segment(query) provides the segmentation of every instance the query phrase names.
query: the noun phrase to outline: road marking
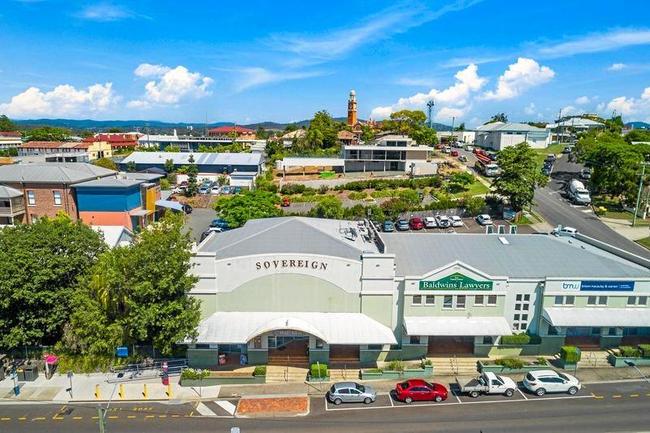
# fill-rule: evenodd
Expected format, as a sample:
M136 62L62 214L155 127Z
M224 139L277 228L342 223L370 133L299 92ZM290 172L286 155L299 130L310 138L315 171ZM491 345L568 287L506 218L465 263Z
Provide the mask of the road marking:
M223 409L228 413L233 416L236 410L236 406L232 403L229 401L224 400L222 401L215 401L216 404ZM207 410L211 412L212 415L216 415L214 413L206 407ZM197 406L197 410L199 409Z
M622 398L622 395L618 394L614 395L612 395L612 398Z
M181 416L177 414L172 414L171 417L174 418L178 418Z
M100 419L99 418L98 416L92 416L91 419L96 420Z
M75 416L71 419L76 420L80 420L84 418L80 416L79 416Z
M632 398L636 398L639 397L639 394L630 394L631 399Z
M55 415L55 416L52 417L52 420L62 420L66 419L64 417Z
M528 400L528 397L520 390L522 389L517 388L517 390L520 394L525 400Z
M127 418L129 419L133 419L137 417L134 415L128 415Z
M603 399L606 397L602 396L598 396L594 395L594 398L597 399Z
M28 419L24 416L22 417L17 418L18 420L23 421L27 420Z
M36 417L31 420L33 421L38 421L45 420L45 417Z
M455 397L459 404L462 404L462 402L459 397L456 393L452 392L452 393Z
M145 419L149 418L153 418L156 416L152 415L145 415Z
M12 419L9 417L3 417L1 418L0 419L2 421L8 421Z
M391 407L394 407L394 401L393 401L391 393L389 391L388 395L390 404L391 404Z
M168 416L166 415L158 415L158 418L165 418Z
M108 416L109 419L117 419L120 417L113 415L112 416Z

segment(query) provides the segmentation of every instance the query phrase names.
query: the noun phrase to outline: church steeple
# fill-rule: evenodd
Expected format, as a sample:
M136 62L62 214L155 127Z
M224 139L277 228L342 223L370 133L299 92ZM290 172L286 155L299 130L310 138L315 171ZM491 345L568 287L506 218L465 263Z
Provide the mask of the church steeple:
M349 94L348 105L347 125L352 126L357 125L357 107L356 94L354 90L351 90Z

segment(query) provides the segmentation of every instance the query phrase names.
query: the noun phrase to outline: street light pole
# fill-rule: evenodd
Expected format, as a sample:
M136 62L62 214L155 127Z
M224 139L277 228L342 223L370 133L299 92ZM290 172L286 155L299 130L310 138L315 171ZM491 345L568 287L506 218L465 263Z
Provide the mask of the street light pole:
M642 172L640 177L639 186L637 197L636 204L633 217L632 226L633 227L635 226L640 204L641 195L643 187L643 183L645 175L645 168L648 163L643 161L642 166Z

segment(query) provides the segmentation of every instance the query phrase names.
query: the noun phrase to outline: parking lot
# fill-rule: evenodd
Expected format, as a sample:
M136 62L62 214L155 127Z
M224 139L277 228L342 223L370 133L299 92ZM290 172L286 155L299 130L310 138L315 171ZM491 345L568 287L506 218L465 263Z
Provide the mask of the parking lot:
M474 218L462 218L463 226L458 227L440 228L424 228L420 230L403 230L405 231L394 230L396 232L430 233L486 233L486 226L479 225ZM493 228L496 233L499 226L504 226L505 234L509 233L511 222L501 219L493 219ZM434 211L426 211L415 214L406 214L401 217L408 220L412 217L419 217L423 219L428 216L435 216L437 214L443 215ZM535 233L534 229L528 225L517 225L517 232L526 234ZM378 227L379 229L383 229L383 227Z

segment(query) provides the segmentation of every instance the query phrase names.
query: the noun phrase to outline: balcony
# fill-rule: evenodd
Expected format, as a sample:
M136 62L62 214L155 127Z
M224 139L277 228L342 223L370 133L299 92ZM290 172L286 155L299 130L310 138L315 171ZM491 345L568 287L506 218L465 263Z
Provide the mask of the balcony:
M12 217L20 215L25 213L25 206L22 200L9 201L7 200L0 200L0 217Z

